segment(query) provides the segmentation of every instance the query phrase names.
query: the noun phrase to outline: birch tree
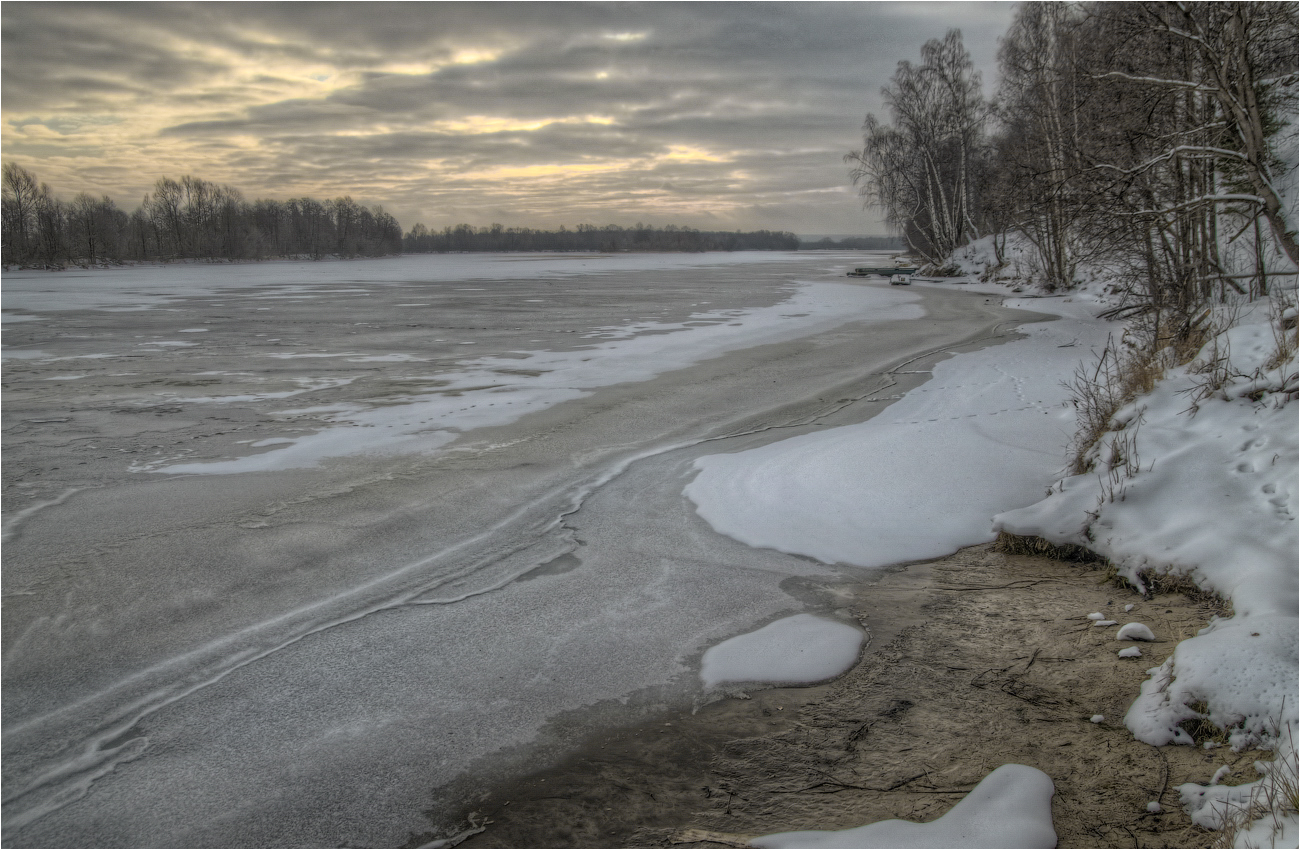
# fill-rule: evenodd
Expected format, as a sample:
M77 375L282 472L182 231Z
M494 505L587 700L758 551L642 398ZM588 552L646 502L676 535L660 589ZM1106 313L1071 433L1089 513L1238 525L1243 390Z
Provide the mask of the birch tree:
M893 124L884 124L872 114L865 117L863 150L850 152L845 159L854 165L850 173L860 192L883 211L887 222L902 235L911 249L932 263L939 264L955 249L979 234L974 215L975 164L982 150L989 109L982 96L980 77L962 43L960 31L953 29L942 39L929 40L921 50L921 63L900 62L891 82L882 91Z
M1262 295L1277 264L1294 273L1297 252L1294 220L1279 185L1284 166L1273 153L1279 131L1295 113L1296 21L1294 5L1275 3L1174 3L1100 4L1092 8L1092 42L1107 47L1094 53L1089 74L1095 89L1089 105L1096 130L1085 137L1085 157L1092 165L1091 174L1079 177L1114 202L1109 212L1115 239L1133 239L1145 272L1143 300L1157 311L1171 309L1184 316L1207 298L1231 289Z
M1065 3L1032 2L1021 5L999 49L999 104L1002 129L998 151L1008 188L1020 202L1013 226L1035 245L1039 264L1048 288L1071 287L1079 254L1078 208L1071 197L1071 177L1078 171L1080 150L1077 7Z

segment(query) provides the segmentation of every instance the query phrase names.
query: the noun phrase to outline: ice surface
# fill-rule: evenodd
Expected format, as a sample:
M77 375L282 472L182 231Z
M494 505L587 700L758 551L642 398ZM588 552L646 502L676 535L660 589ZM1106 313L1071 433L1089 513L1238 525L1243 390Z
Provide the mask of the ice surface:
M711 687L726 682L810 683L834 677L849 669L856 661L864 636L860 630L845 623L807 614L801 614L778 620L758 630L731 638L711 648L704 653L700 675L706 686Z
M899 820L890 820L841 831L796 831L763 836L750 842L753 847L774 848L1054 848L1058 840L1051 819L1051 799L1055 791L1052 781L1044 772L1024 765L1008 764L994 770L948 812L937 820L923 824Z
M756 265L628 276L607 264L608 280L540 281L524 278L456 295L460 308L385 324L389 302L454 299L417 276L347 304L327 293L301 307L279 300L272 320L245 311L259 283L222 288L225 310L179 295L175 312L51 313L44 322L6 326L6 341L64 356L116 349L142 377L108 382L126 363L19 363L16 371L34 377L96 371L93 381L30 382L7 415L45 419L50 402L63 425L28 428L26 450L40 462L67 450L90 462L43 474L51 497L66 480L101 484L27 515L4 513L6 602L5 727L6 842L31 846L175 846L398 845L428 828L428 807L456 802L433 791L471 768L485 784L558 749L573 729L612 721L618 704L688 706L703 688L688 663L708 646L804 607L785 579L823 574L821 566L712 535L681 498L682 475L709 438L822 410L815 396L861 378L866 366L976 333L1002 311L978 312L966 295L928 299L952 324L887 321L892 305L918 316L915 290L845 283L823 257L785 268L765 257ZM365 451L386 416L427 400L481 409L487 422L502 402L546 390L593 393L535 418L464 438L437 457L365 458L249 476L131 475L125 471L257 453L257 463L295 451L310 430L342 442L315 453ZM270 352L430 355L428 364L266 358ZM283 401L266 395L302 389L295 379L354 378L353 384ZM365 277L382 263L304 265L312 275ZM581 333L625 320L645 325L620 340L580 340ZM49 574L47 564L96 550L96 570ZM141 356L137 342L183 339L202 345ZM604 393L569 383L569 378L625 380ZM412 440L461 435L430 420ZM212 334L176 333L212 317ZM516 300L554 291L545 309ZM59 335L84 320L97 335ZM351 336L353 317L380 324ZM544 357L566 376L534 369ZM771 316L767 331L752 325L756 313ZM461 335L495 322L497 334ZM562 570L539 569L570 552ZM806 273L834 283L802 286ZM427 386L395 379L418 372Z
M1059 471L1075 419L1060 377L1070 373L1082 347L1105 342L1105 326L1091 318L1085 305L1054 299L1039 299L1022 306L1066 317L1056 321L1022 327L1028 338L958 356L934 367L933 379L864 423L804 435L738 454L704 456L695 463L700 472L684 491L713 529L751 545L868 567L948 554L961 547L994 539L990 517L1000 511L1035 501Z
M291 295L317 294L328 297L364 295L368 290L354 287L327 288L303 281L318 281L333 274L344 280L351 273L348 262L275 261L252 264L183 264L147 265L86 271L69 269L55 276L39 271L4 272L4 301L6 309L62 311L80 309L145 310L161 308L186 297L221 295L225 299L249 297L241 292L258 286L255 296L261 298ZM732 264L796 262L807 259L798 254L772 251L687 254L539 255L507 254L438 255L431 264L428 254L366 260L366 282L397 283L411 281L504 280L523 277L560 279L580 274L614 274L645 270L682 270ZM277 287L279 292L267 292L266 287Z
M738 349L781 341L853 321L868 324L920 317L915 295L888 289L819 282L802 284L789 299L771 307L695 314L695 322L638 323L620 337L572 351L511 352L511 356L489 356L461 361L458 368L439 375L445 384L433 392L413 394L401 404L347 408L325 418L331 427L299 439L295 444L270 452L224 461L182 463L150 467L157 473L228 474L313 467L325 458L352 455L434 451L454 440L458 433L477 428L508 424L527 414L584 396L600 387L648 379ZM354 351L334 352L275 353L266 356L278 359L348 358L350 362L396 362L419 359L399 353L368 357ZM698 319L711 317L734 320L702 323Z

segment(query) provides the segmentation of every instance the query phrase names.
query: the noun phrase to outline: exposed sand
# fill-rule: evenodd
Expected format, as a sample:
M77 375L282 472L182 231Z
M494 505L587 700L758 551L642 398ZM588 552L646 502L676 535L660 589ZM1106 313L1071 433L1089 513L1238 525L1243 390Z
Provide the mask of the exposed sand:
M840 678L820 686L763 690L709 704L695 712L670 712L589 740L581 751L557 767L490 790L465 816L466 829L486 828L465 838L463 847L744 846L746 837L785 830L846 828L892 817L925 822L940 816L985 775L1003 763L1025 763L1047 772L1057 785L1052 810L1060 847L1208 846L1215 834L1193 827L1178 805L1178 784L1206 780L1220 763L1232 766L1226 784L1249 781L1260 753L1172 746L1157 749L1135 741L1121 721L1147 671L1206 623L1215 611L1175 593L1147 599L1105 583L1096 566L1000 553L981 545L850 587L847 606L872 636L858 665ZM1160 641L1141 644L1142 659L1118 659L1114 627L1096 627L1085 615L1097 610L1122 623L1139 620L1151 626ZM1162 813L1147 812L1150 801L1161 803Z

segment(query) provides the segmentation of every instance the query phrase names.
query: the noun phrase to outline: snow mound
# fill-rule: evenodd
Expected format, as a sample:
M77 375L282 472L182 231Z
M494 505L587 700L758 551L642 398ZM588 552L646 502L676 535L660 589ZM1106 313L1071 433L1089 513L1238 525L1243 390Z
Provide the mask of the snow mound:
M752 840L751 846L765 848L1054 848L1058 840L1051 819L1051 799L1054 793L1053 781L1042 771L1024 765L1008 764L994 770L948 812L933 822L922 824L899 820L889 820L840 831L800 831L772 834Z
M815 557L824 562L873 567L950 554L961 547L994 540L989 517L1002 510L1036 501L1059 471L1062 449L1073 430L1073 414L1059 377L1073 370L1081 346L1104 344L1106 328L1092 317L1090 305L1043 298L1023 304L1027 309L1061 314L1061 320L1019 327L1027 338L952 358L933 367L933 378L866 422L802 435L743 452L700 457L693 464L700 472L684 491L713 529L749 545Z
M1173 370L1152 391L1116 414L1113 437L1130 439L1142 469L1123 478L1113 500L1106 496L1107 470L1070 477L1057 483L1047 500L994 518L997 530L1042 537L1053 543L1083 545L1112 561L1123 576L1144 591L1147 572L1175 572L1232 601L1233 618L1215 620L1197 636L1179 643L1172 657L1153 671L1125 721L1137 738L1153 745L1193 742L1178 724L1201 715L1231 732L1234 747L1245 747L1277 735L1277 718L1296 723L1298 581L1297 472L1300 467L1300 432L1292 404L1296 357L1268 369L1277 345L1265 300L1244 305L1237 325L1213 340L1191 365ZM1233 377L1189 409L1205 378L1195 372L1196 364L1220 357L1230 351ZM1203 714L1189 707L1195 702L1209 707Z
M731 638L711 648L704 653L700 675L707 688L726 682L765 682L803 684L825 680L846 672L856 661L864 636L861 631L845 623L806 614L801 614L776 621L758 630Z
M1142 656L1141 650L1138 647L1134 646L1118 651L1117 655L1121 658L1137 658Z
M1150 628L1141 623L1134 622L1125 625L1120 628L1116 635L1116 640L1121 641L1127 640L1134 641L1155 641L1156 637Z

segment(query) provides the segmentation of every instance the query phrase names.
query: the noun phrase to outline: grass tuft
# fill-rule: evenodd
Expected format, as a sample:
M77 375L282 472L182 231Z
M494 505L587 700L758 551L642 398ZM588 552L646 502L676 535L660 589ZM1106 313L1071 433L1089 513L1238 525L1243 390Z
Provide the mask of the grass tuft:
M1071 446L1070 473L1076 475L1092 472L1099 460L1098 446L1107 432L1123 430L1130 422L1115 422L1115 415L1135 399L1152 391L1168 369L1192 361L1215 332L1209 308L1179 324L1168 334L1151 315L1142 315L1123 334L1117 343L1112 336L1092 367L1081 364L1066 385L1071 392L1073 405L1076 411L1076 433Z
M1208 608L1214 615L1224 618L1232 617L1234 610L1231 600L1216 592L1204 589L1188 574L1170 571L1158 571L1150 569L1139 571L1138 577L1146 587L1148 597L1158 594L1181 594L1203 608Z
M1106 560L1085 547L1072 544L1054 544L1041 537L1029 535L1016 535L1004 531L999 533L994 545L994 550L1005 554L1038 556L1071 562L1096 562Z
M1227 807L1221 814L1220 831L1215 842L1211 846L1217 848L1228 848L1251 845L1242 842L1241 833L1247 831L1254 824L1261 821L1270 828L1270 838L1265 846L1292 846L1277 842L1286 839L1286 822L1300 816L1300 773L1297 769L1296 751L1293 746L1266 765L1265 776L1251 791L1248 801Z
M1190 735L1197 746L1201 746L1208 742L1212 742L1223 747L1229 746L1231 742L1231 729L1221 727L1210 720L1208 714L1210 709L1206 703L1198 701L1188 704L1188 708L1197 713L1196 717L1185 720L1177 725Z

